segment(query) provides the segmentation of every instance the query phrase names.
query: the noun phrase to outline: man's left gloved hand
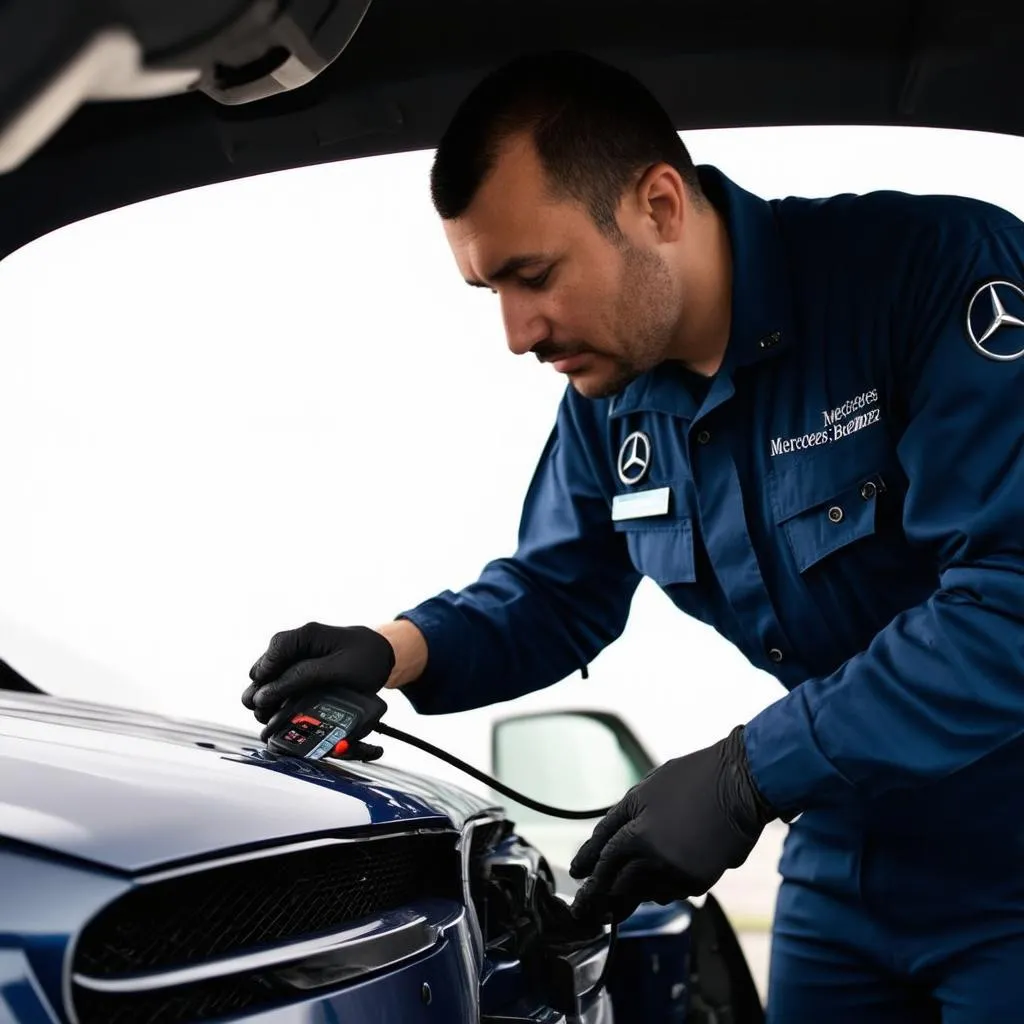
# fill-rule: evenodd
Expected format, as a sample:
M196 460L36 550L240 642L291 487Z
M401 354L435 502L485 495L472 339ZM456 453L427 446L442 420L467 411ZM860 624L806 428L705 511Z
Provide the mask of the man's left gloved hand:
M364 626L338 627L311 622L297 629L280 632L273 636L267 649L250 669L251 682L242 695L242 702L264 726L260 737L265 742L283 721L278 717L284 703L299 694L322 690L352 690L365 694L374 694L384 687L395 664L395 652L387 638L377 631Z
M598 824L572 862L569 873L576 879L586 878L576 896L571 910L580 919L603 919L610 913L617 922L631 915L641 901L664 903L705 893L728 869L743 864L768 822L778 816L760 794L749 770L741 725L716 744L663 764L630 790Z

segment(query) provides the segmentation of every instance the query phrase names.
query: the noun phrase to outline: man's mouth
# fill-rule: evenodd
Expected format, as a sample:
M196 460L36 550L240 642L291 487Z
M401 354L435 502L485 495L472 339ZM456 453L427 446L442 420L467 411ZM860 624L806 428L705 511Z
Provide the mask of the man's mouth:
M552 360L551 364L556 371L565 374L570 374L582 368L586 360L586 354L582 354L569 355Z

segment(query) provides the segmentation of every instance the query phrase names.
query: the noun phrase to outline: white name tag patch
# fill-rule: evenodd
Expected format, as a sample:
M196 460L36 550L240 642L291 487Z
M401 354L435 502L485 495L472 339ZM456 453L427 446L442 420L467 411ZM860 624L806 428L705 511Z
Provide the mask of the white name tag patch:
M663 515L669 511L670 499L670 487L663 487L649 490L615 495L612 501L612 521L619 521Z

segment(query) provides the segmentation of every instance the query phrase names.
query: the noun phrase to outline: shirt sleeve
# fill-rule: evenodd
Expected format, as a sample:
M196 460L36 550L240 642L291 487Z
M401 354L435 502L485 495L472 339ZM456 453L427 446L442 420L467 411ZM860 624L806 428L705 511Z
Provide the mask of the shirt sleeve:
M551 685L583 667L622 633L640 577L630 562L626 546L611 524L610 500L602 492L594 456L605 447L598 427L601 407L568 392L560 407L556 423L543 452L525 499L515 555L488 563L477 581L458 592L446 591L399 616L413 622L427 638L428 662L425 674L402 690L420 713L448 713L504 701Z
M969 337L969 300L986 282L1003 281L996 294L1012 300L1024 283L1024 226L1007 214L974 220L970 229L947 225L938 229L947 236L930 250L944 256L941 261L920 251L920 269L907 284L904 308L894 314L891 371L905 426L896 451L908 479L902 522L908 542L936 553L939 586L929 600L902 613L877 634L868 648L827 677L809 679L747 723L746 744L752 772L765 797L785 816L855 795L865 798L947 777L1024 734L1024 359L1011 357L1024 348L1024 328L1006 320L988 344L1002 359L984 355ZM986 291L977 324L991 326L999 312Z

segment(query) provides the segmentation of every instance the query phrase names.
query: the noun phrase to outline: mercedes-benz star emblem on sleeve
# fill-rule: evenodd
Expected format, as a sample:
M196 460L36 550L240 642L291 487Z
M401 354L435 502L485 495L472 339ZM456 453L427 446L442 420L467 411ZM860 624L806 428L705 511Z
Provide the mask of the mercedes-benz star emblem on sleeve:
M651 443L649 438L644 432L636 431L627 436L619 451L618 460L618 474L621 481L628 486L638 483L646 474L649 468L651 460Z
M968 338L976 350L985 357L998 361L1012 361L1024 357L1024 305L1024 290L1019 285L1003 280L991 280L979 286L971 298L967 309L966 328Z

